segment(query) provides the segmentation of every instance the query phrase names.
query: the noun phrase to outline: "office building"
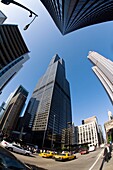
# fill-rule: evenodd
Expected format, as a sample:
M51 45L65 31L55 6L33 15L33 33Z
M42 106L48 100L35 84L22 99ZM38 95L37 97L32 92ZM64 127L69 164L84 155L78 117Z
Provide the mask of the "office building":
M104 127L106 135L106 140L109 144L109 142L113 142L113 119L112 112L110 111L108 111L108 116L109 120L108 121L104 123Z
M96 116L94 116L83 120L82 123L82 125L78 126L78 141L79 145L82 144L91 144L95 146L99 147L100 143L101 145L100 140L99 127L98 122Z
M113 0L98 0L100 1L91 0L85 1L87 0L80 1L82 0L66 0L68 1L60 0L41 0L41 1L51 16L56 25L63 35L64 35L78 29L86 27L91 25L113 20Z
M99 132L100 144L105 143L105 140L103 134L102 126L100 125L98 125Z
M62 145L62 148L66 148L65 147L69 150L73 147L78 145L78 126L74 126L74 122L73 124L69 124L71 125L66 128L68 129L63 129L62 132L62 143L61 141Z
M113 118L112 112L110 111L108 111L108 116L109 120L112 120Z
M30 129L31 127L32 133L32 141L34 144L38 144L40 148L43 147L47 147L52 148L52 147L61 145L61 139L62 129L67 128L68 124L68 122L72 122L71 103L70 90L69 83L66 78L65 68L65 64L63 59L62 59L56 54L51 60L46 72L45 73L40 79L36 87L28 104L28 106L25 113L24 130Z
M27 90L22 86L20 85L15 91L12 96L12 97L9 102L6 108L0 121L0 129L5 133L9 134L16 129L17 124L19 117L21 114L25 105L25 102L27 98L28 94Z
M87 146L90 144L95 145L93 146L99 147L101 143L105 142L104 141L102 129L101 125L98 125L98 122L96 116L92 116L92 117L82 120L82 125L76 126L75 127L73 123L70 127L67 127L67 129L63 129L62 132L62 146L65 147L69 148L73 147L84 146L82 145Z
M23 66L23 65L29 58L28 53L29 51L27 47L19 30L17 25L3 24L3 21L7 18L2 14L4 13L0 12L0 60L1 58L0 65L0 92L1 94L3 89L7 84L16 74Z
M4 113L8 104L13 96L14 92L10 94L6 101L1 104L0 109L0 123L3 115L4 117Z
M98 123L98 121L96 116L92 116L92 117L87 118L83 120L82 119L82 124L86 124L94 121L97 125Z
M0 107L0 121L2 117L4 112L6 103L4 102L3 102Z
M84 145L88 144L91 144L98 147L99 145L98 135L96 123L93 121L89 123L88 123L78 126L78 144L81 145L86 144Z
M5 21L7 17L1 12L3 11L0 11L0 24L1 24Z
M92 67L92 69L100 81L104 87L113 105L113 62L110 60L104 57L96 52L92 51L90 51L88 57L88 58L95 66Z

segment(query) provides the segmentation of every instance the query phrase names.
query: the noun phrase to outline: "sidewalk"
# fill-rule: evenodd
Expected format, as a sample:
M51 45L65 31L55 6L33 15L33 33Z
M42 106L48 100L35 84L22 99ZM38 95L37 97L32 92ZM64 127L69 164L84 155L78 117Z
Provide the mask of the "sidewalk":
M103 168L102 170L113 170L113 150L112 152L112 156L108 163L106 162L104 163Z

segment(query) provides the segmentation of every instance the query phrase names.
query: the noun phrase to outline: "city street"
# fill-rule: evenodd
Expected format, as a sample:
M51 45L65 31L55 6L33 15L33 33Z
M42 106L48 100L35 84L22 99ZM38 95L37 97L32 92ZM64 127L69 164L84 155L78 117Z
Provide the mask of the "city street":
M59 170L57 169L62 170L99 170L101 166L103 158L102 160L102 154L103 150L101 149L99 149L95 151L85 155L80 155L79 153L75 154L77 155L77 158L74 160L69 161L65 162L60 162L56 161L53 159L48 158L47 160L47 158L43 158L37 155L35 155L32 157L30 157L14 153L15 156L22 161L29 164L34 165L39 168L36 169L43 170Z

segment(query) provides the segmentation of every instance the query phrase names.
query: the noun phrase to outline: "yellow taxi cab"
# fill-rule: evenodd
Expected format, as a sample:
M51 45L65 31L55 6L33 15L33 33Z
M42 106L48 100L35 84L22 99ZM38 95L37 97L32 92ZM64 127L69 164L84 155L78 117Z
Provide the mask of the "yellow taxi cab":
M54 153L50 151L46 152L45 152L38 154L44 158L52 158Z
M42 156L44 156L42 155L46 152L41 152L37 155Z
M75 159L77 157L73 154L67 153L62 153L58 155L53 156L55 157L53 158L57 161L66 161Z

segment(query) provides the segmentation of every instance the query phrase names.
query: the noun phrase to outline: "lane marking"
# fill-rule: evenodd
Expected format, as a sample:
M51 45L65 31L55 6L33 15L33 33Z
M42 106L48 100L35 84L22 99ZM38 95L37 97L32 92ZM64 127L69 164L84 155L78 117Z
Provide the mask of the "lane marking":
M92 170L95 165L101 156L103 151L103 149L94 163L90 168L89 170Z

